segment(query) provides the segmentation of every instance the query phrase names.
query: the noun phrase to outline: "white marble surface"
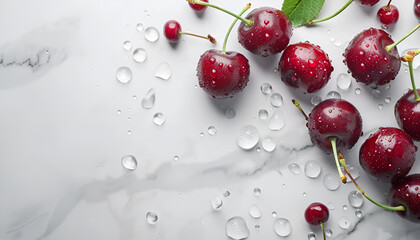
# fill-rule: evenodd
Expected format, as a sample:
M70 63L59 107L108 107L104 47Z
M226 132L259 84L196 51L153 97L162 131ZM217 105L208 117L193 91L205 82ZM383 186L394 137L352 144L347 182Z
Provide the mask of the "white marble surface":
M250 82L244 91L233 99L212 100L197 86L195 67L200 55L212 46L208 42L186 37L173 49L162 35L155 44L145 40L143 31L136 30L137 23L156 27L160 32L165 21L177 19L185 30L200 33L210 33L218 39L218 50L232 18L212 8L198 17L183 0L138 1L124 0L61 1L45 0L29 1L17 0L3 3L0 12L0 102L1 121L0 132L0 239L10 240L55 239L119 239L123 240L140 239L226 239L225 224L230 217L239 216L244 218L250 231L249 239L280 239L273 231L273 211L280 217L290 219L293 233L286 239L306 239L309 232L315 232L318 240L322 238L320 227L311 228L304 220L303 211L313 201L333 204L326 227L334 232L330 239L393 239L410 240L419 239L420 225L411 223L392 213L381 210L366 200L361 208L364 217L358 219L346 196L356 188L351 184L342 185L335 191L326 190L322 180L326 174L337 175L333 159L311 145L303 118L289 101L296 96L308 112L313 107L310 102L311 95L303 96L285 86L274 69L280 56L265 58L253 56L238 44L234 30L228 44L228 49L242 52L250 60L251 68ZM324 98L329 91L338 91L344 99L351 101L362 113L364 135L353 149L346 153L349 164L358 167L358 149L369 133L381 126L397 126L392 112L396 101L410 86L405 64L389 89L382 87L379 97L372 96L370 89L353 81L349 90L337 89L336 77L346 71L342 55L344 48L354 35L366 28L380 26L375 17L377 9L388 2L383 0L372 9L353 4L336 19L313 27L295 29L291 42L308 41L318 44L329 54L335 69L327 86L316 94ZM236 134L241 127L250 124L258 128L261 138L272 137L277 143L277 149L271 153L262 150L243 151L235 145ZM419 22L412 12L412 1L394 1L400 10L400 21L390 31L395 41ZM369 194L384 203L389 186L374 181L361 170L359 182ZM259 120L259 109L267 109L270 117L277 110L284 115L286 126L280 131L269 131L266 120ZM262 82L271 82L274 92L280 93L284 99L283 106L274 110L268 98L260 92ZM315 160L323 167L320 177L314 180L305 176L304 165L309 160ZM139 103L150 87L156 89L156 103L152 109L144 110ZM154 77L155 69L162 61L171 65L172 77L166 81ZM116 69L122 66L131 67L133 78L127 85L116 81ZM135 155L139 167L133 171L123 169L120 158L127 154ZM346 2L327 0L319 16L327 16ZM146 49L149 57L142 64L132 61L132 50L139 47ZM400 53L406 48L419 48L420 32L398 46ZM238 12L248 1L211 1ZM253 7L266 6L281 8L281 0L252 1ZM156 126L151 119L156 112L163 112L167 121L161 126ZM258 205L263 216L257 220L248 215L251 205ZM216 195L223 199L223 207L216 212L209 203ZM152 226L146 222L146 213L150 211L158 213L158 222ZM352 222L348 230L338 227L341 217L346 217ZM235 108L236 118L228 119L224 114L227 107ZM300 166L300 173L294 175L287 167L294 162ZM132 41L133 48L129 51L122 49L123 41ZM207 133L208 126L215 126L218 132L212 136ZM411 172L420 172L420 163L416 162ZM261 188L261 196L255 196L253 188ZM361 88L361 95L355 95L355 88ZM420 80L420 69L414 71ZM391 103L383 102L389 95ZM230 196L222 196L228 189Z

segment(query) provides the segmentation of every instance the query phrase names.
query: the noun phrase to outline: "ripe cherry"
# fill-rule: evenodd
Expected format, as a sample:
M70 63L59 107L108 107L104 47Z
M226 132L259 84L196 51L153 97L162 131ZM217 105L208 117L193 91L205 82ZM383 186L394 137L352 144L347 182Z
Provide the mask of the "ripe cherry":
M170 42L174 43L179 41L181 35L188 35L197 37L209 40L210 42L214 44L216 43L216 39L211 36L212 35L207 35L207 37L194 34L191 33L183 32L182 31L180 23L174 20L170 20L170 21L165 22L163 31L165 36Z
M404 177L400 180L391 187L389 194L391 205L394 206L403 205L406 211L398 211L398 214L402 217L412 222L416 223L420 223L420 174L415 174Z
M416 0L414 1L414 5L413 9L416 16L420 18L420 0Z
M320 225L322 229L323 233L324 239L326 239L325 234L323 223L327 221L329 217L329 211L327 207L323 204L318 202L317 202L310 204L306 209L304 215L305 219L309 224L314 225Z
M207 7L208 6L196 4L194 3L188 2L190 7L195 11L198 12L204 11ZM202 0L200 1L208 3L208 0Z
M378 180L386 182L394 182L408 174L414 163L417 149L409 135L399 128L387 127L385 128L381 128L367 139L360 148L359 157L360 164L366 172Z
M399 12L397 7L389 4L391 1L387 5L383 7L378 10L377 15L378 20L382 23L385 28L393 25L398 21L399 17Z
M296 88L305 93L312 93L319 90L324 86L325 86L330 78L331 73L334 69L328 56L321 48L308 42L289 45L285 50L279 62L279 70L282 81L291 87Z
M379 2L379 0L355 0L357 3L361 5L372 6Z
M397 122L400 128L402 128L407 134L411 136L412 139L416 141L420 141L420 99L416 101L415 99L415 95L413 91L409 91L400 98L396 103L394 111ZM420 92L420 89L417 89L417 92Z

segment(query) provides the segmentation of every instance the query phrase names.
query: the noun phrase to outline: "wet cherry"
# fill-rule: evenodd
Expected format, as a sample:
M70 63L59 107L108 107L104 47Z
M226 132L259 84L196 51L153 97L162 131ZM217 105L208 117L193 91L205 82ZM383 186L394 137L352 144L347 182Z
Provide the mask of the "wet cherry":
M304 215L305 219L309 224L314 225L319 225L321 221L323 223L327 221L329 217L329 211L327 207L323 204L318 202L317 202L310 204L306 209Z
M393 185L390 190L389 194L391 205L394 206L402 205L405 207L405 211L398 211L397 213L402 217L412 222L420 223L420 174L412 174L414 175L409 175L403 178Z
M386 5L378 10L377 15L378 20L386 27L394 25L398 20L399 18L399 12L397 7L393 5Z
M195 11L198 12L200 12L206 9L208 7L204 5L195 4L195 3L188 2L190 7ZM202 0L200 1L208 3L208 0Z

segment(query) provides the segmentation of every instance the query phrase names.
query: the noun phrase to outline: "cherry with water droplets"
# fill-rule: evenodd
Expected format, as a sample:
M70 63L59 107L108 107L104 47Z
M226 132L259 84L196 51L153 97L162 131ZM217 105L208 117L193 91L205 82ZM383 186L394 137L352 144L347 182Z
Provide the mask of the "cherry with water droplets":
M412 222L416 223L420 223L420 174L413 174L405 177L401 179L392 186L390 190L389 195L390 201L392 206L397 206L402 205L405 207L405 211L397 211L398 215Z
M414 141L420 141L420 101L415 101L414 91L409 91L400 98L397 102L394 109L394 113L399 127L403 129ZM420 89L417 89L417 92L420 92Z
M190 7L195 11L197 12L201 12L205 10L208 7L204 5L195 4L195 3L188 2ZM208 0L202 0L200 1L208 3Z
M398 20L399 18L399 11L397 7L393 5L387 5L380 8L377 13L377 19L386 27L394 25Z

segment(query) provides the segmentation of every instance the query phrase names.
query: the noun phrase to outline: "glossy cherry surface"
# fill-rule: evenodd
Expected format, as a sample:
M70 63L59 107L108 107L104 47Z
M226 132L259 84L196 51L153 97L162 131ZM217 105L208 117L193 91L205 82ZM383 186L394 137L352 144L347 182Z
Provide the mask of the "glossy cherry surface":
M363 5L372 6L379 2L379 0L355 0L358 4Z
M378 10L377 15L378 20L384 25L386 26L390 26L395 24L398 21L399 17L399 12L397 7L393 5L386 5Z
M305 219L309 224L314 225L319 225L321 221L323 223L327 221L329 217L329 211L327 207L323 204L318 202L317 202L310 204L306 209L304 215Z
M164 26L164 34L167 39L171 42L175 42L179 41L180 37L180 36L179 32L181 31L181 27L180 23L174 20L169 20L171 21L167 21Z
M412 139L416 141L420 141L420 101L415 101L414 94L412 90L403 95L396 103L394 111L397 122L400 128L410 135ZM420 89L416 90L420 93Z
M387 127L385 128L381 128L367 139L360 148L359 157L360 164L366 172L378 180L386 182L394 182L408 174L414 163L417 149L409 135L399 128Z
M349 149L353 147L362 134L362 119L358 110L350 103L341 99L329 99L323 101L316 106L314 108L309 115L309 119L307 125L311 140L315 144L320 147L320 149L327 153L332 153L332 147L329 137L337 137L337 148L342 149Z
M403 205L406 209L406 211L398 211L397 213L402 217L412 222L420 223L420 174L415 174L404 177L396 183L391 187L389 195L390 201L392 206L396 206Z
M247 15L246 19L252 20L252 27L243 22L242 21L238 29L238 39L240 44L245 48L254 54L260 55L264 57L282 52L288 46L292 33L292 27L291 23L286 15L278 9L266 7L262 7L253 10Z
M420 17L420 0L415 0L414 2L414 6L413 9L415 14L419 19Z
M331 73L334 69L328 56L321 48L308 42L304 42L290 45L285 49L279 62L279 71L282 81L289 86L298 89L304 93L312 93L317 91L327 84L328 80L330 79Z
M195 11L200 12L206 9L207 7L208 6L193 3L189 2L188 2L190 7ZM208 4L208 0L200 0L203 2L207 2Z
M202 88L210 95L214 98L222 98L231 97L244 89L249 80L250 68L247 58L241 54L236 52L228 52L224 53L217 50L207 50L200 58L197 68L197 75L200 87Z
M345 61L352 75L357 81L373 87L386 84L395 78L399 71L401 64L401 62L397 48L395 47L389 52L384 48L388 45L394 43L389 34L382 30L373 28L371 28L363 31L354 37L347 47L343 56L345 57Z

